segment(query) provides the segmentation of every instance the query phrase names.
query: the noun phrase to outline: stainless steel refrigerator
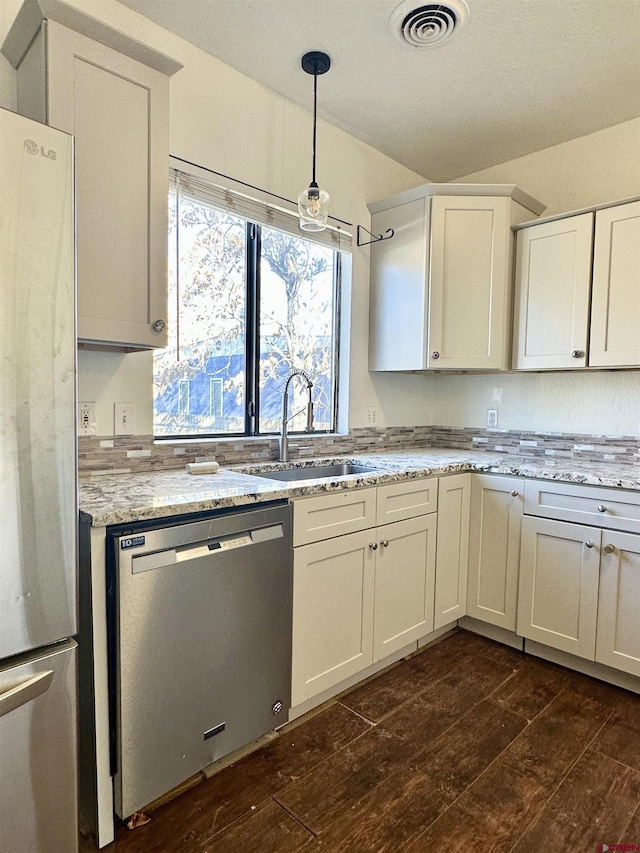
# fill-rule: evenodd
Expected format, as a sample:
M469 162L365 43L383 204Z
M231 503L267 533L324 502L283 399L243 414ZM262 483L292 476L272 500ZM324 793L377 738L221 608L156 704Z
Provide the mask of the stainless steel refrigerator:
M77 850L76 645L72 638L77 630L76 560L75 311L73 176L73 139L68 135L0 108L0 850L9 853L72 853Z

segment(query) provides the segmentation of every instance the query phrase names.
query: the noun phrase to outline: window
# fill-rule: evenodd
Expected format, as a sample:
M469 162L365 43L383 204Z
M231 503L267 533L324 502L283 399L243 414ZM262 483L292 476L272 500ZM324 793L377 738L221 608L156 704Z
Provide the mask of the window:
M183 418L189 415L190 384L188 378L187 380L181 379L178 383L178 417Z
M322 241L304 236L292 215L175 170L170 195L169 264L169 342L166 349L154 352L154 433L160 437L268 434L280 430L282 394L286 377L293 368L305 369L313 379L314 425L319 431L336 429L336 385L341 246L335 243L346 236L324 231ZM290 415L305 407L306 391L303 381L291 382ZM305 429L305 414L303 410L289 421L290 431Z
M223 415L223 399L222 395L223 389L223 380L220 378L210 378L210 390L209 413L214 422L214 423L220 420Z

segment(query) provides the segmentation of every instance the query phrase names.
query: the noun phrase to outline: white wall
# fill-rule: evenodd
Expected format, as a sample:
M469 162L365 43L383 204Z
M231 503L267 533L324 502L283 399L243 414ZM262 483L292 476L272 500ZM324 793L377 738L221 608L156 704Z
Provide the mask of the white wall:
M293 199L308 182L310 174L311 114L112 0L68 0L71 4L184 63L184 68L170 79L170 153ZM423 376L382 376L367 373L369 248L354 248L350 314L342 318L350 328L350 350L346 355L350 373L349 426L363 426L364 406L379 405L382 421L392 425L426 424L429 416ZM321 183L332 194L331 214L348 221L368 225L370 221L366 203L424 182L421 177L327 123L318 122L318 172ZM79 399L97 401L97 428L100 435L113 433L113 402L136 402L135 433L152 433L152 356L146 352L126 355L82 351L79 355ZM3 58L0 67L0 105L15 109L15 74ZM4 37L20 6L20 0L0 0L0 42Z
M543 216L574 210L629 197L640 194L640 117L633 120L460 178L458 182L514 182L547 206Z
M584 372L493 375L437 376L429 377L429 397L431 401L431 424L481 427L486 425L487 409L499 409L499 428L509 429L638 435L640 431L640 371ZM545 215L587 207L640 194L640 118L461 178L461 182L484 182L515 183L548 206Z

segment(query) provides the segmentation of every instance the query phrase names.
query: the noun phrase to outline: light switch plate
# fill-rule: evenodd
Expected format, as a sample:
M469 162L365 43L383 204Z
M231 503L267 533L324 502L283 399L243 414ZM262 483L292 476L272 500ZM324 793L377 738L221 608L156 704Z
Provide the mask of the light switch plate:
M135 407L133 403L114 403L114 435L131 435L134 431L134 425Z

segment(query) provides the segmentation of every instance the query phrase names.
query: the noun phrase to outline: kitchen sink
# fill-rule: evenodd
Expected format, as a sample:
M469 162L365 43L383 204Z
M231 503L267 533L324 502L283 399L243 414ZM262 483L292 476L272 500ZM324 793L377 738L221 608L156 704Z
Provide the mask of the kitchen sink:
M346 463L314 465L301 468L292 468L259 472L251 472L251 475L273 480L288 481L294 481L316 479L328 479L353 474L360 474L379 473L380 469L348 462Z

